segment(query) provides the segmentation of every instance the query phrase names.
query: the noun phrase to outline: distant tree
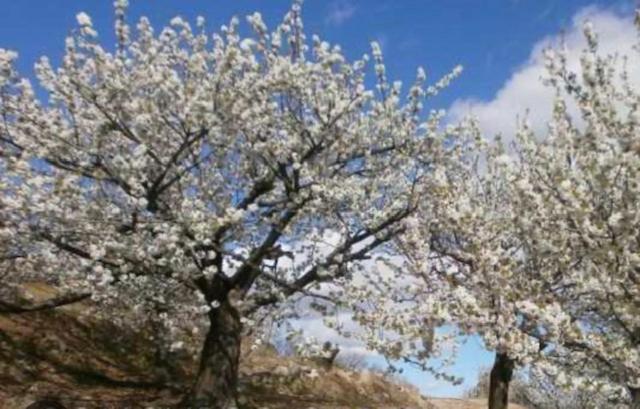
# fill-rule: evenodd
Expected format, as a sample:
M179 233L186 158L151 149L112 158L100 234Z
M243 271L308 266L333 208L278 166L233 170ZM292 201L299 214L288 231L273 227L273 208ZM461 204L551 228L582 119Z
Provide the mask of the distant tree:
M370 363L369 363L366 355L354 353L339 353L335 360L335 365L349 370L358 371L364 371L370 367Z

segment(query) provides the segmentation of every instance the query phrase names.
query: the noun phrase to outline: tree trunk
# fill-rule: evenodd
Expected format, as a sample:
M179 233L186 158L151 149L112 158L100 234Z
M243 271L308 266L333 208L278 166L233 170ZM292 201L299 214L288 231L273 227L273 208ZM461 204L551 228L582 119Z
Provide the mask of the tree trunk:
M489 409L508 409L508 399L509 385L512 377L514 366L514 361L507 356L509 355L502 353L497 353L493 367L490 374L489 402Z
M233 409L237 408L238 369L241 343L241 331L242 327L238 311L230 304L228 300L224 300L219 307L211 310L209 314L210 325L200 357L200 364L195 383L190 392L184 399L181 407L197 409Z
M628 387L631 399L629 407L631 409L640 409L640 388L638 388Z

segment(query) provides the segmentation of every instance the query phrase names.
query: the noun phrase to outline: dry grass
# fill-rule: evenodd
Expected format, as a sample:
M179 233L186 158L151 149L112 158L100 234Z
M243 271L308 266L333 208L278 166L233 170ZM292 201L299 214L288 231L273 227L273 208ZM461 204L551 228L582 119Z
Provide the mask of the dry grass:
M36 399L53 396L69 408L106 409L165 408L174 407L185 389L195 363L187 357L175 356L170 359L158 360L157 349L140 334L118 328L108 322L98 321L80 313L92 308L90 303L85 302L51 311L29 313L18 315L0 315L0 409L23 409ZM448 400L434 400L432 405L413 387L395 382L378 373L365 370L354 371L337 367L327 370L308 360L280 356L271 348L265 347L254 351L244 350L241 368L241 395L246 408L283 409L353 409L357 408L378 409L473 409L486 407L483 402ZM37 284L29 286L29 292L37 299L50 297L54 292L49 287ZM511 409L524 409L514 405Z
M434 405L434 409L487 409L487 399L437 399L433 398L429 401ZM510 404L508 409L527 409L522 406L517 404Z

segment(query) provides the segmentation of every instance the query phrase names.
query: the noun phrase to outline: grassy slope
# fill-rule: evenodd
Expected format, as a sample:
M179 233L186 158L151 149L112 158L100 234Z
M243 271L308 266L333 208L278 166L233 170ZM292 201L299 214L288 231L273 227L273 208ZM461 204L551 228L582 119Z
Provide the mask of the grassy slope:
M18 315L0 315L0 409L23 409L36 398L54 396L69 408L155 408L170 407L176 404L195 363L189 358L180 356L160 357L149 342L137 333L126 333L107 322L99 322L80 312L91 308L90 304L84 303L58 309L54 312L41 312ZM478 409L485 406L466 401L446 400L436 401L434 407L413 388L393 382L379 374L366 371L354 372L339 368L326 370L311 361L279 356L272 349L264 348L243 354L241 369L241 389L244 402L248 408L327 409L375 408L456 409ZM51 296L51 290L43 285L31 285L28 290L36 299Z

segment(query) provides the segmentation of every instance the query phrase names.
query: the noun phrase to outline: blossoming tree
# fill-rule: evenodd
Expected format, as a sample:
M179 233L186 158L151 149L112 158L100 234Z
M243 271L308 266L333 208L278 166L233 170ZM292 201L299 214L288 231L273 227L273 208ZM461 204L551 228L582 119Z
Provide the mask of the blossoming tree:
M497 355L490 379L489 408L502 409L508 405L508 389L514 367L528 364L553 376L560 386L597 389L604 395L620 395L635 408L639 407L640 325L638 318L640 245L637 229L640 215L639 196L640 144L637 81L630 75L621 56L603 56L598 51L597 36L589 23L584 26L587 45L580 59L578 74L571 71L564 51L547 50L548 85L556 90L555 107L545 135L535 135L523 121L512 146L484 143L477 132L449 142L449 147L458 156L434 173L434 180L442 180L437 200L422 206L429 217L423 220L411 215L409 225L417 227L398 239L405 251L414 279L392 301L419 305L412 312L388 318L389 326L417 338L416 326L430 320L434 326L454 322L463 334L478 334ZM415 343L398 344L395 356L415 356ZM387 288L382 293L393 294Z
M519 239L530 256L527 261L552 285L554 298L570 318L555 348L547 353L550 363L559 364L553 372L562 379L574 377L580 382L608 386L610 391L621 391L635 409L640 407L640 322L638 318L640 249L637 228L640 217L639 195L640 143L638 103L640 99L637 81L629 71L624 56L603 55L599 52L597 35L589 22L584 28L587 47L580 58L580 72L576 74L568 67L566 55L562 51L548 54L549 83L557 90L558 95L548 133L542 143L537 144L533 135L525 128L522 132L520 165L523 170L514 181L520 193L512 198L514 208L521 209L521 216L515 220L520 228Z
M110 304L121 303L130 307L130 319L160 316L166 327L166 338L177 338L202 321L206 329L196 378L183 406L225 408L235 405L242 328L251 325L254 311L284 302L296 293L310 294L319 283L347 281L352 270L376 250L392 247L392 240L406 230L405 222L431 189L430 176L445 151L436 113L421 119L422 99L435 94L451 77L427 89L422 69L405 102L400 101L400 83L388 83L379 46L372 45L377 89L369 90L364 79L368 58L349 63L338 48L315 37L309 43L304 36L298 1L275 30L269 32L258 13L247 17L253 34L242 38L235 18L217 34L207 35L203 17L193 26L177 17L157 34L145 17L132 29L125 20L126 0L117 0L115 26L117 42L112 50L101 45L88 15L78 14L78 27L67 40L61 64L55 69L45 57L35 67L42 93L13 70L14 52L0 51L0 214L2 238L10 238L9 253L15 277L47 278L71 294L89 294L107 317ZM328 231L337 238L329 252L314 252ZM287 248L304 241L305 255L291 254Z
M441 175L443 188L434 204L424 209L434 217L415 221L416 229L398 239L405 252L409 269L416 279L403 296L411 303L419 304L418 316L409 315L410 328L417 322L428 322L433 326L449 325L454 328L448 338L464 338L470 335L480 337L489 350L495 351L496 357L490 376L489 409L503 409L507 406L509 385L515 366L533 363L547 345L557 341L563 327L569 320L545 278L540 276L528 262L529 256L521 244L514 220L526 216L511 205L511 198L520 194L512 179L516 169L500 144L486 145L472 123L466 127L467 134L455 141L455 160L451 161ZM412 354L415 349L409 343L403 354Z

